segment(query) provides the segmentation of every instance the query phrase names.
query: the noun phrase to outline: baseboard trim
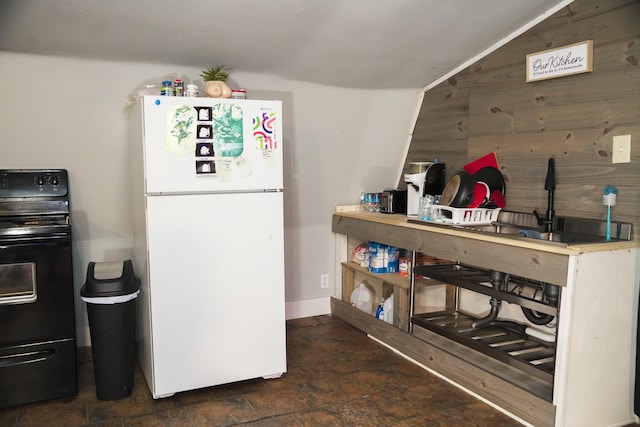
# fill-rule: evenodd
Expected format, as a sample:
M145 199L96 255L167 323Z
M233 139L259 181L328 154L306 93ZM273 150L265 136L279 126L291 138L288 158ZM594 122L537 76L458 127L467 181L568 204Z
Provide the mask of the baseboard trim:
M326 315L331 313L330 301L330 297L325 297L313 299L287 302L285 306L286 320L303 318L321 315Z
M90 331L89 326L76 326L76 347L90 347L91 345Z

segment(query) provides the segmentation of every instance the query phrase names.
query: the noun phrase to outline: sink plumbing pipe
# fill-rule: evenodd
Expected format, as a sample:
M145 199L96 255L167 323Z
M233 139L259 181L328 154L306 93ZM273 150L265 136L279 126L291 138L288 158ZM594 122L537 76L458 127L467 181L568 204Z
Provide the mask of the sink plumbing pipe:
M485 317L477 320L472 323L472 329L479 329L490 324L496 320L501 304L501 300L491 296L490 305L491 306L489 314ZM490 273L490 281L493 289L500 290L504 290L505 286L508 281L508 275L502 272L491 270Z
M525 317L532 323L538 325L545 325L551 322L556 316L537 312L528 308L520 307ZM551 305L557 308L559 297L559 286L555 285L547 284L542 283L543 298Z

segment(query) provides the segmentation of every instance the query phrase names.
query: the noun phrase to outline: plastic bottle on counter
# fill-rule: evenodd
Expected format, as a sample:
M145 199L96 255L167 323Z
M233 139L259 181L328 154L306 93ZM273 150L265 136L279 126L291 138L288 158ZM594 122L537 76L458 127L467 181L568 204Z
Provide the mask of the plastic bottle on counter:
M372 296L371 292L367 287L365 283L361 282L359 286L353 291L350 298L350 302L351 306L355 307L369 314L373 314L373 307Z
M392 294L384 301L383 308L383 312L382 319L386 322L392 324L393 324L393 294Z
M373 193L372 196L373 204L372 211L375 212L380 212L380 193Z
M383 314L384 310L383 308L384 300L382 300L379 304L376 311L375 316L378 319L383 319Z

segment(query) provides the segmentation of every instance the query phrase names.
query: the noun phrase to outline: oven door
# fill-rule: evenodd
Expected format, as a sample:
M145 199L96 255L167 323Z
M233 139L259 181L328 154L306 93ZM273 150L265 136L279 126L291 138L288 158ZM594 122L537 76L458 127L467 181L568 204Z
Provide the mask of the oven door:
M4 241L0 242L0 326L0 346L20 344L41 340L75 337L72 268L70 242L69 238L53 238L43 240L10 242Z

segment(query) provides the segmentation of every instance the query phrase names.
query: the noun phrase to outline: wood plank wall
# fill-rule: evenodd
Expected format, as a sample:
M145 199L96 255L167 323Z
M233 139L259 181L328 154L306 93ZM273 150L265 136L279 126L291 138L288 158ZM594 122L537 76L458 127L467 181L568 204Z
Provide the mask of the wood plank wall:
M495 152L507 184L507 209L527 212L546 209L547 195L544 187L548 158L555 158L557 184L555 194L555 207L557 215L606 219L606 208L602 203L604 185L613 184L618 188L617 203L611 210L614 220L634 223L634 239L640 240L640 104L640 0L577 0L555 14L458 74L426 92L414 130L404 169L413 161L431 161L435 156L447 164L447 179L467 163L488 153ZM529 83L525 81L526 54L580 42L593 39L593 72ZM612 136L631 134L631 164L612 164Z

